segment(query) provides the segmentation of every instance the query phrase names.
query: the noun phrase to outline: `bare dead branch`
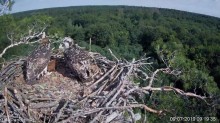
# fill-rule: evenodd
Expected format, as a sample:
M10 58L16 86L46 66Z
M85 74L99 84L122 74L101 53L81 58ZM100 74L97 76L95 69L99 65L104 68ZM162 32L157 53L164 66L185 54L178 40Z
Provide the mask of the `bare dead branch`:
M208 97L198 95L194 93L188 92L184 92L183 90L169 86L160 87L156 88L147 86L148 87L143 87L142 89L146 91L172 91L176 92L181 95L191 97L195 97L203 100L207 98Z
M8 98L7 91L8 91L6 87L5 86L4 93L5 105L4 103L5 110L7 117L7 121L10 123L11 123L9 111L7 103L8 103L8 99L6 98Z
M38 42L39 42L39 40L31 42L30 41L30 40L41 37L43 33L47 27L46 25L45 28L44 26L40 32L38 32L34 33L34 34L23 37L21 37L19 41L14 41L13 35L11 34L9 34L7 35L8 39L11 43L10 45L5 48L4 49L0 54L0 58L2 58L2 57L6 52L7 50L13 47L17 46L21 44L32 44Z
M12 1L8 0L4 0L3 4L1 5L0 3L0 16L4 14L8 11L10 7L10 2Z

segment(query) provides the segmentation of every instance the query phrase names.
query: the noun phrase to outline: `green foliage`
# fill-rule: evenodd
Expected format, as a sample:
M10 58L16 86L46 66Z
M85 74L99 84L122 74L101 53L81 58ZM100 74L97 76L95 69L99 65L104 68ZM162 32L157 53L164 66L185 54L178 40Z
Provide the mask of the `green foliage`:
M8 42L7 34L11 34L15 32L13 31L16 27L16 25L15 21L13 17L9 15L3 15L5 16L0 16L0 42L1 40L0 45L0 51L2 51L6 46L10 44L9 40Z
M111 29L110 25L101 23L99 24L93 24L89 26L86 33L86 37L88 37L87 39L91 38L94 44L95 44L104 48L105 47L110 44L110 40L111 32L110 27Z
M209 106L204 102L201 102L201 100L193 98L184 97L184 96L181 97L171 92L156 92L158 93L154 93L150 99L149 98L147 104L155 109L165 109L165 114L167 115L158 117L154 115L147 113L148 121L155 122L171 123L170 118L171 117L200 117L215 116L214 110L215 111L217 110ZM172 104L169 103L173 102L172 103Z
M15 18L11 15L2 15L4 16L0 16L0 52L2 52L4 48L11 44L11 43L15 43L20 41L22 37L28 36L29 34L30 33L39 32L44 28L42 27L49 26L52 22L53 18L45 15L34 15L29 17L19 18ZM29 46L25 45L22 45L9 49L3 57L7 59L9 59L13 57L14 56L24 56L28 54L31 48ZM11 41L8 39L11 38ZM32 30L32 32L29 31Z
M21 56L25 56L29 55L29 53L33 51L36 47L36 45L31 45L31 46L27 44L23 44L18 46L17 46L13 48L10 48L3 57L6 59L4 60L9 60L21 57Z

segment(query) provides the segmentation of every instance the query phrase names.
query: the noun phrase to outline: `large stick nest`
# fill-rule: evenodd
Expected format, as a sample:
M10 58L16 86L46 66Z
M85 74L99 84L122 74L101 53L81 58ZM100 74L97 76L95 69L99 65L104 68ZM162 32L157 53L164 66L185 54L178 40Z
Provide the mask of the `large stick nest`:
M48 75L43 76L35 85L27 85L23 79L22 66L25 60L21 60L11 63L1 70L0 75L1 86L0 101L0 118L1 122L47 122L51 123L56 122L63 122L61 123L69 122L84 123L91 122L89 123L103 122L108 123L135 122L140 119L144 122L146 119L140 114L135 114L133 109L138 108L143 109L146 111L158 114L162 114L163 111L155 110L141 103L140 99L144 99L144 96L149 94L153 89L157 90L161 89L175 91L182 95L197 96L185 93L180 90L170 87L156 88L152 88L152 83L159 71L170 74L172 72L169 68L159 69L153 72L152 72L146 68L150 68L151 63L149 62L149 58L142 58L138 60L134 59L130 62L116 58L114 54L110 51L111 55L117 60L112 61L104 57L99 54L90 52L90 54L99 68L100 68L103 73L102 75L90 82L83 83L77 79L77 77L72 76L70 70L65 65L63 57L57 59L56 71L55 71ZM150 85L146 87L141 87L133 81L140 78Z

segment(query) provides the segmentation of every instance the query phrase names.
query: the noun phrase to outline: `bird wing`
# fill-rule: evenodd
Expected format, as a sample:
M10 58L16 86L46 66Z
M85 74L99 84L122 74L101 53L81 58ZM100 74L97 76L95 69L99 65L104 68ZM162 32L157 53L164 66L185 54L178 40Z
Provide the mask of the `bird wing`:
M26 77L27 81L34 81L37 77L46 67L50 59L51 54L51 50L50 46L44 45L37 48L37 49L33 51L29 57L28 57L26 65Z

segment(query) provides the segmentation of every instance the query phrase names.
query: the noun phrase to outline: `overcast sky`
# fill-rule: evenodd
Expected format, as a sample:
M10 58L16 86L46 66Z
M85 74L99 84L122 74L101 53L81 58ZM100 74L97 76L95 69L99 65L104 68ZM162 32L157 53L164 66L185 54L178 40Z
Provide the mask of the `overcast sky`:
M73 6L92 5L120 5L139 6L151 7L168 8L187 11L192 12L209 15L213 16L218 17L220 18L220 0L15 0L15 4L14 4L12 12L17 12L30 10L55 7Z

